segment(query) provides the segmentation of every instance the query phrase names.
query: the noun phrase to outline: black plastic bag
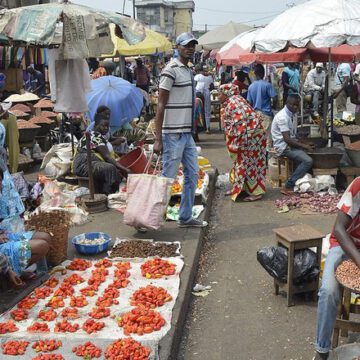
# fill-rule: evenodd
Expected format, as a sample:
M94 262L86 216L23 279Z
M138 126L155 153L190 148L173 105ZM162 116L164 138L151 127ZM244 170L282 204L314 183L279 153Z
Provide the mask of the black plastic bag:
M263 248L257 251L257 259L259 262L270 275L282 282L286 283L287 281L288 253L286 248L279 246L272 246ZM295 250L293 276L293 283L298 284L311 281L318 275L320 271L317 262L317 256L311 249Z

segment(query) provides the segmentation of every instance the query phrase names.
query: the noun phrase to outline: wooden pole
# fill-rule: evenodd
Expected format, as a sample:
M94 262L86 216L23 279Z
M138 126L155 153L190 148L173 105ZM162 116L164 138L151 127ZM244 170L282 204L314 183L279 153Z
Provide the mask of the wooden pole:
M88 174L89 182L90 199L93 200L94 200L94 182L92 170L91 156L90 141L90 133L88 132L85 133L86 137L86 141L87 157Z

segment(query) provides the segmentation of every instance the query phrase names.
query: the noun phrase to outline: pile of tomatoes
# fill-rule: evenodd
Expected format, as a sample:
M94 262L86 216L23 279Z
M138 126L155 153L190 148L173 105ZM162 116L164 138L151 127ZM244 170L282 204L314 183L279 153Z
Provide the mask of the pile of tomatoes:
M38 300L38 299L34 297L28 296L19 302L17 306L20 309L25 309L29 310L31 309L37 304Z
M50 330L47 323L34 322L32 325L27 328L27 331L30 332L49 332Z
M80 289L81 294L85 296L91 297L96 295L98 290L98 286L94 285L90 285L82 289Z
M4 323L0 323L0 334L11 333L11 332L15 332L19 330L16 326L14 322L11 320L9 320Z
M54 296L59 297L67 298L68 296L72 296L74 293L74 289L72 285L68 283L63 282L57 290L55 291Z
M126 338L124 339L120 339L114 342L108 346L105 352L105 358L109 360L125 359L140 360L148 360L151 350L147 347L142 346L140 343L131 338Z
M117 288L117 289L124 288L128 285L130 281L128 279L130 276L130 272L128 271L131 267L129 262L120 262L115 265L116 268L114 272L114 278L115 276L114 282L110 285Z
M160 258L157 258L149 260L148 261L141 265L141 270L142 276L143 276L149 279L152 278L152 279L161 278L164 276L167 276L174 275L176 270L176 265L168 261L169 260L164 260Z
M72 350L77 356L82 357L85 359L100 358L101 354L102 354L102 350L90 342L87 342L83 344L73 348Z
M79 271L83 271L91 267L92 265L93 264L89 261L82 259L74 258L72 261L66 268L70 270Z
M35 352L51 352L55 350L56 350L62 346L62 342L59 340L38 340L40 341L36 341L32 346Z
M80 296L72 296L70 302L70 306L73 307L83 307L87 305L88 305L88 303L87 299L83 296L82 295Z
M89 334L94 333L103 329L105 325L105 323L103 322L97 322L93 319L90 319L86 320L82 327L83 330Z
M47 310L40 310L38 314L38 318L43 320L46 321L52 321L56 319L57 315L57 314L53 309L49 309Z
M119 327L122 327L125 335L130 335L131 333L135 333L140 336L144 334L148 334L160 330L161 327L165 325L165 321L163 317L157 312L151 309L143 307L137 307L126 313L121 317L117 319Z
M29 342L28 341L6 341L2 346L2 353L5 355L11 355L15 356L18 355L22 355L26 352L27 346L28 348Z
M105 258L103 259L102 259L95 263L94 266L98 268L105 267L103 268L108 268L112 266L113 265L112 261L108 260L110 259Z
M65 283L73 285L77 285L84 282L85 281L82 277L75 273L71 275L63 280L64 285Z
M59 283L58 279L54 278L56 277L51 277L51 278L47 280L44 284L44 286L47 286L51 288L55 288L58 284Z
M104 318L110 316L110 309L107 307L95 307L97 308L93 308L91 312L88 313L89 316L95 319L99 319Z
M79 330L79 324L73 323L75 324L72 324L66 320L64 320L55 324L54 332L59 333L64 333L68 332L73 333Z
M97 268L94 270L92 270L92 275L88 281L88 284L91 285L99 286L101 283L105 282L106 278L109 273L109 271L105 268Z
M96 302L96 306L101 307L109 307L113 305L113 304L118 305L119 303L119 301L110 297L101 296L103 297L99 297Z
M44 299L51 295L53 293L53 289L45 286L46 287L36 288L34 292L35 292L35 298L40 299Z
M68 307L64 309L61 314L62 317L68 319L78 319L80 317L78 313L78 308Z
M32 359L33 360L65 360L63 356L59 354L41 354Z
M64 300L62 296L53 296L46 305L48 307L52 307L50 308L55 309L60 308L65 306Z
M12 318L16 321L21 321L27 319L29 314L27 310L23 309L16 309L12 311L11 310L10 314Z
M167 302L172 301L172 297L164 288L148 285L147 286L139 289L133 293L130 304L133 306L144 306L148 308L153 308L163 306Z

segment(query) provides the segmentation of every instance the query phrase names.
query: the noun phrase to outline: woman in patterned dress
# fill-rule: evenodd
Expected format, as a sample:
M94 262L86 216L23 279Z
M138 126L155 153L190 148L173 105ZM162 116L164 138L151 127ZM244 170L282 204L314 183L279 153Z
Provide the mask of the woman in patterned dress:
M118 163L115 159L116 157L111 144L105 137L109 130L109 120L107 116L99 114L95 118L94 130L90 132L90 143L92 168L94 179L99 193L107 194L115 193L118 189L122 178L128 174L129 170ZM85 134L80 140L73 163L73 170L76 175L82 177L88 177L87 155L86 148L86 139Z
M262 126L259 118L255 111L239 93L238 87L232 84L226 84L220 86L218 98L222 104L224 111L224 127L228 151L234 163L230 173L230 179L233 185L232 191L226 195L230 195L234 202L243 191L245 194L243 201L253 201L260 200L265 193L266 159L266 133Z

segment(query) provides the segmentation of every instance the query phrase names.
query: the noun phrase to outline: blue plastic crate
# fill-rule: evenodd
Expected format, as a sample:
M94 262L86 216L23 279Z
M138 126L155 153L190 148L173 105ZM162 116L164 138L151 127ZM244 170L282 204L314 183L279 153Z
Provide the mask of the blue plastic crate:
M97 254L108 250L109 244L111 240L110 235L106 233L100 232L93 232L89 233L83 233L73 237L71 241L75 248L79 253L86 254ZM106 240L103 244L99 245L90 245L78 244L77 242L82 239L93 240L100 237L102 237Z

